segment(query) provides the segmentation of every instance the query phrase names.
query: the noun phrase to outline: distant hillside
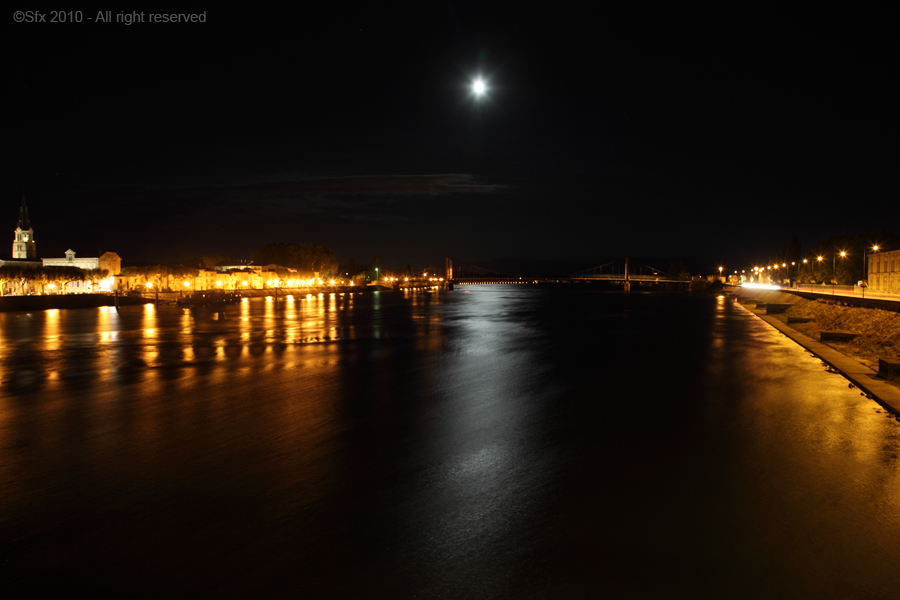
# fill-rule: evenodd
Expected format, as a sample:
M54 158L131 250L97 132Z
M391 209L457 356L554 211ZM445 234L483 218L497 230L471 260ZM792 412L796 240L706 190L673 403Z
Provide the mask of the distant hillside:
M602 273L624 273L624 257L601 259L540 260L511 258L498 258L468 263L499 274L536 277L559 277L570 276L603 265ZM632 273L649 273L651 268L666 272L673 261L681 260L691 274L711 274L716 270L714 261L695 257L678 259L655 257L629 257L629 266ZM457 261L458 264L466 261Z

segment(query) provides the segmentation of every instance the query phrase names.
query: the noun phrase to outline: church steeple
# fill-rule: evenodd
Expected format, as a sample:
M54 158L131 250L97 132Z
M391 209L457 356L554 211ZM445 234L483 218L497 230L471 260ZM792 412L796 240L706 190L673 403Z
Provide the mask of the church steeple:
M30 220L29 220L27 204L26 203L24 194L23 194L19 212L18 224L18 228L25 230L31 229Z
M13 244L12 258L17 259L37 259L36 248L34 240L34 234L29 217L26 202L23 194L19 212L19 216Z

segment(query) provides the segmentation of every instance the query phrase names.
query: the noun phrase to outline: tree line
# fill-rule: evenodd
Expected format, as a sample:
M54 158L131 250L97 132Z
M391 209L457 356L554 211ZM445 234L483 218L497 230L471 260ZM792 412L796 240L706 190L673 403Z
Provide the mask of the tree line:
M272 264L286 267L307 273L317 272L324 276L330 277L339 274L339 266L334 252L323 246L310 243L291 244L285 243L272 243L252 251L251 256L253 263L260 266Z
M46 293L48 286L53 286L52 291L56 293L63 293L66 284L76 281L88 281L95 285L102 279L110 275L107 269L94 269L86 270L75 267L57 266L34 266L2 265L0 269L0 295L24 295L30 292Z

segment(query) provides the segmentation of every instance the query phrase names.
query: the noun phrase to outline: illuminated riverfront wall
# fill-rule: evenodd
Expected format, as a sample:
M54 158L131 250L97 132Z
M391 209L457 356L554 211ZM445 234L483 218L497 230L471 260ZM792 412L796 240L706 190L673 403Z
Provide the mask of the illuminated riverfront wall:
M116 287L121 290L137 290L146 291L157 287L163 290L186 291L201 291L215 289L235 290L241 288L243 280L257 284L261 287L261 280L259 276L251 273L224 273L211 270L199 269L196 275L180 275L145 273L130 275L124 275L116 277L117 282Z
M264 289L272 286L276 279L279 287L300 287L311 284L315 277L290 279L294 274L287 275L255 269L222 272L214 270L198 269L195 275L161 275L146 273L116 277L116 288L120 290L136 290L147 291L156 288L183 292L204 291L216 289L230 291L248 289Z
M868 282L870 291L900 293L900 249L888 252L876 253L869 256L868 263Z

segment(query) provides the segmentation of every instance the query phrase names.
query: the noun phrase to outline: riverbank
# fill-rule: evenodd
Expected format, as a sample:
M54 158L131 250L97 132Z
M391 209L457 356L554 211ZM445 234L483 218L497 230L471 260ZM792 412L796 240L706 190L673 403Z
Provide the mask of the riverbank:
M51 295L29 296L8 296L0 297L0 312L29 311L35 311L55 309L95 308L105 306L116 306L116 296L108 294L79 294L75 295ZM152 302L152 299L119 295L118 300L118 306L138 305Z
M8 296L0 297L0 312L31 311L56 309L95 308L105 306L116 306L116 296L111 294L79 294L70 295ZM176 291L164 291L157 294L148 291L141 295L118 295L118 306L127 306L154 303L158 300L162 304L172 304L191 295ZM279 297L326 293L368 293L376 290L365 286L317 286L293 289L280 288L276 291ZM276 292L274 289L251 289L239 291L242 297L259 297L274 296Z
M827 342L829 345L853 357L874 369L878 369L878 358L900 358L900 313L874 308L855 307L808 299L784 292L741 288L733 294L742 299L759 302L789 304L789 308L781 313L768 315L814 339L819 339L821 331L843 330L858 333L857 337L850 341ZM810 320L807 322L796 322L797 318Z
M747 308L752 312L832 366L894 413L900 415L900 378L893 376L882 376L877 373L879 358L900 358L900 313L878 309L836 305L820 301L807 299L779 291L751 290L741 288L733 294L743 303L790 304L782 313L766 314L765 309ZM846 341L819 341L821 331L851 331L858 334L856 338ZM798 318L810 320L807 322L795 322Z

